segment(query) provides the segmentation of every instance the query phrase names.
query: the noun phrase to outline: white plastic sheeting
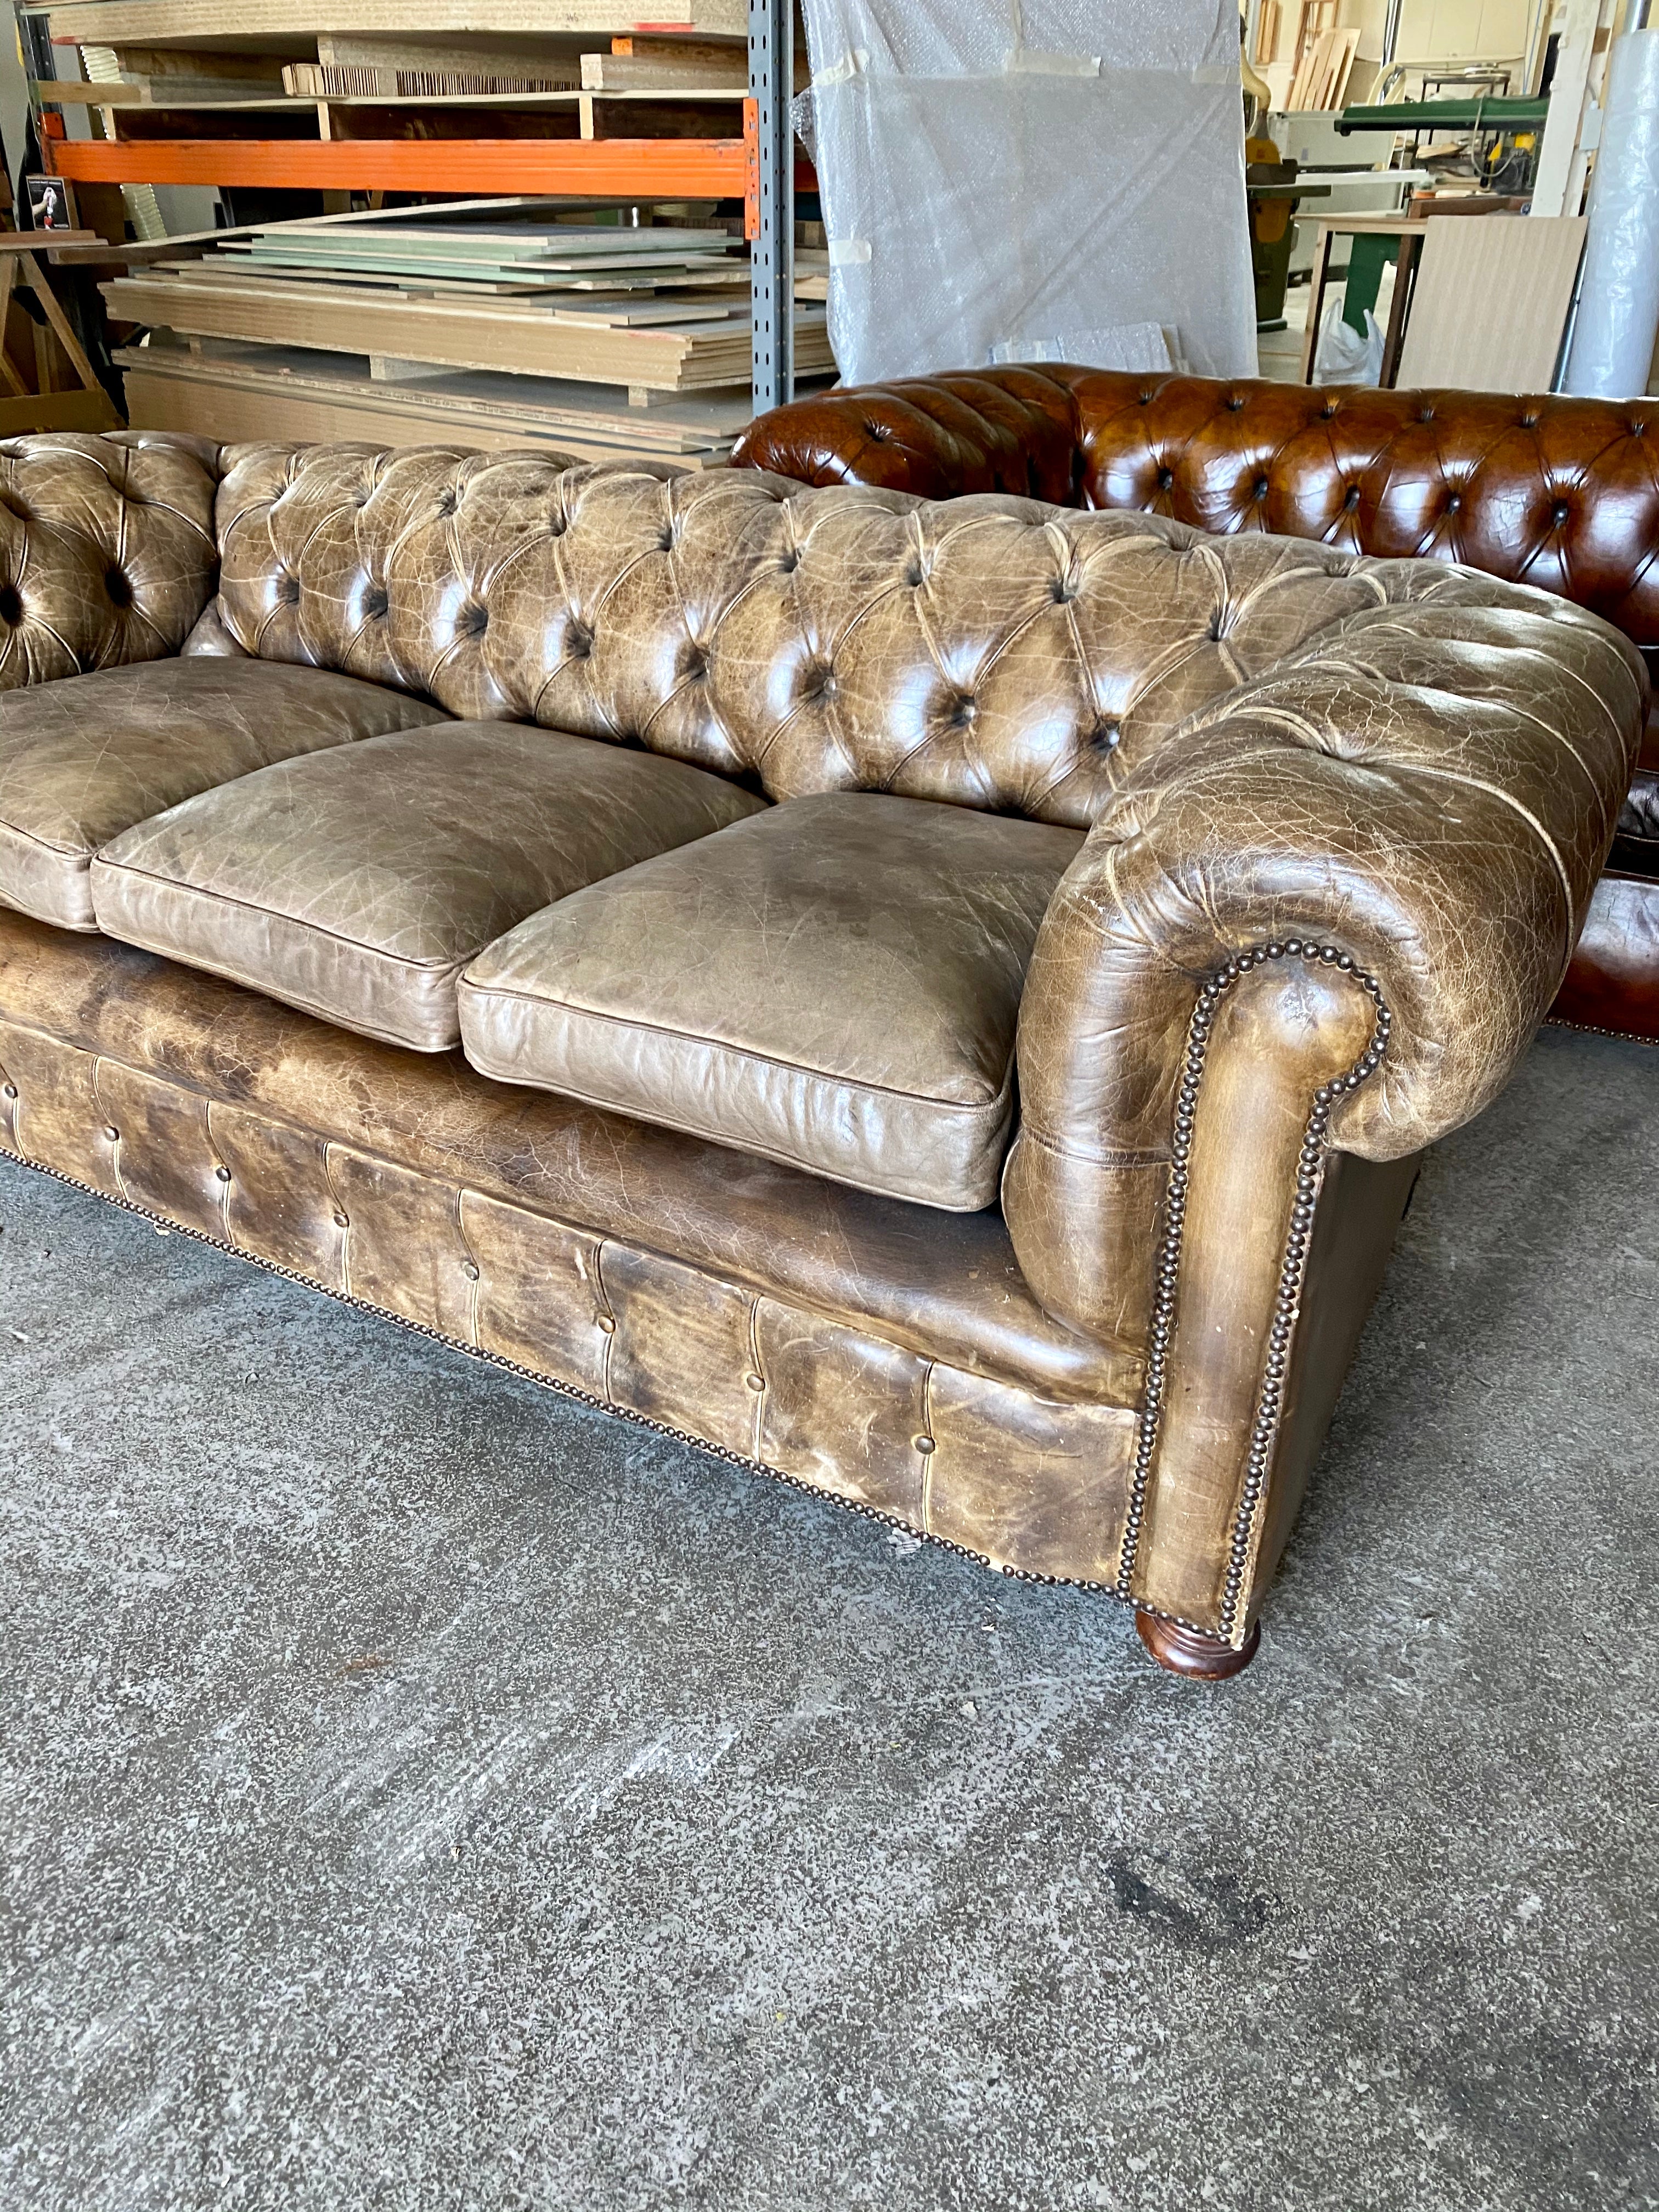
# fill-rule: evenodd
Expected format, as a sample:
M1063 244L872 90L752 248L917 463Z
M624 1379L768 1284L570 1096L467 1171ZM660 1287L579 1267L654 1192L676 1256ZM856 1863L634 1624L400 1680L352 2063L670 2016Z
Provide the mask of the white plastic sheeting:
M1632 30L1614 42L1609 58L1607 106L1590 196L1585 259L1564 387L1570 393L1626 398L1644 394L1659 326L1659 30Z
M854 383L1030 357L1138 366L1158 331L1174 359L1200 374L1255 374L1255 315L1244 189L1237 0L803 0L813 76L811 125L830 252L830 331L842 378Z

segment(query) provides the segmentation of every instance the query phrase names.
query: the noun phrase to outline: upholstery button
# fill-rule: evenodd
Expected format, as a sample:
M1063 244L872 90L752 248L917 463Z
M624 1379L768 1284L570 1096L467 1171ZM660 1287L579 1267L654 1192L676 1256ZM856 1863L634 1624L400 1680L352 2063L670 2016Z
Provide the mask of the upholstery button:
M1343 502L1345 508L1351 511L1359 506L1360 492L1357 483L1348 486Z
M480 1279L480 1270L476 1263L469 1260L463 1263L462 1273L467 1280L476 1282Z
M1453 493L1447 501L1448 512L1455 513L1461 511L1462 502L1461 494Z
M120 1132L117 1126L111 1124L105 1126L103 1134L110 1143L118 1142Z
M1328 421L1334 419L1339 410L1336 403L1328 400L1320 410L1321 418Z
M1418 418L1419 422L1425 423L1431 422L1434 416L1434 409L1431 406L1425 406L1419 410Z
M364 604L365 613L372 619L386 618L389 611L389 594L383 587L374 586L365 594Z
M1521 427L1530 429L1537 427L1540 418L1536 412L1530 412L1521 416Z
M1557 501L1553 512L1553 521L1558 526L1565 524L1571 519L1571 511L1569 507L1565 501Z
M1158 488L1162 490L1167 491L1172 488L1175 481L1173 473L1168 467L1160 469L1158 478Z
M763 1392L767 1387L765 1378L758 1373L751 1372L744 1376L746 1386L751 1392L759 1393Z
M216 1178L222 1183L228 1184L232 1179L231 1170L226 1165L221 1164L216 1166L215 1172Z
M105 579L106 589L112 602L117 608L125 610L133 605L134 594L130 580L118 568L112 566L106 571Z
M9 1100L15 1100L19 1097L18 1088L15 1084L8 1082L0 1087L0 1094Z
M21 594L14 586L9 584L0 587L0 621L13 628L18 626L24 619L24 609Z
M297 604L301 596L301 587L297 577L284 574L280 580L277 586L276 595L280 603L289 605Z
M1265 500L1268 495L1269 486L1267 478L1264 476L1256 480L1253 488L1253 495L1258 501Z
M1242 396L1233 395L1228 398L1225 403L1227 411L1235 412L1241 411L1246 403Z
M337 1210L332 1216L333 1225L343 1230L349 1225L349 1216L343 1211Z
M597 1326L600 1332L608 1336L614 1334L617 1324L613 1316L605 1312L598 1316Z
M921 1434L914 1438L915 1449L921 1454L924 1455L931 1455L935 1449L935 1440L931 1435Z
M800 556L799 551L791 548L781 556L780 566L781 573L792 573L799 567Z

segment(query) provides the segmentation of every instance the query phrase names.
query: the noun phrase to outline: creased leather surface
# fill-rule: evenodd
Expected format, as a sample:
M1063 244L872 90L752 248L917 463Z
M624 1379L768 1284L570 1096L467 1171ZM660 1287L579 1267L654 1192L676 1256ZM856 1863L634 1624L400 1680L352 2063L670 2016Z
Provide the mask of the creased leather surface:
M762 416L740 439L732 460L817 484L861 483L936 499L992 491L1029 492L1061 504L1164 514L1218 533L1279 532L1370 554L1461 562L1503 579L1540 587L1592 609L1647 648L1659 645L1659 403L1429 391L1385 392L1138 374L1044 365L1002 368L817 394ZM1555 1018L1583 1022L1593 1000L1601 1026L1659 1040L1659 965L1650 969L1651 937L1638 925L1620 940L1616 916L1635 909L1610 897L1587 960L1586 998L1571 981ZM1620 822L1614 865L1659 883L1659 738L1651 728Z
M1025 1273L1048 1308L1089 1328L1136 1330L1121 1302L1159 1220L1180 1057L1199 981L1248 945L1292 937L1335 944L1377 977L1395 1021L1382 1068L1334 1109L1330 1133L1337 1146L1379 1161L1407 1156L1481 1109L1504 1085L1560 983L1599 874L1647 710L1640 659L1616 633L1561 603L1452 571L1419 603L1357 616L1193 723L1145 769L1093 831L1044 919L1022 1006L1018 1056L1024 1117L1005 1178L1004 1206ZM1393 589L1427 590L1433 570L1405 563L1377 573Z
M1024 969L1048 901L1081 842L1077 832L913 800L861 793L802 798L592 887L531 918L475 961L460 987L467 1056L487 1074L557 1091L892 1196L967 1212L992 1203L1013 1112L1013 1042Z
M70 930L95 927L88 875L93 852L128 828L183 800L277 760L434 719L432 704L331 672L250 662L174 657L0 694L0 901Z
M96 929L88 872L96 849L140 820L276 760L434 720L432 703L315 668L283 668L262 662L167 659L0 694L0 901L65 929Z
M815 484L857 483L934 498L993 491L1026 493L1059 504L1148 511L1219 533L1265 532L1319 540L1349 551L1456 562L1571 598L1648 645L1659 645L1659 580L1650 552L1659 537L1659 401L1291 386L1264 380L1216 380L1047 366L994 368L815 394L760 417L739 439L732 462Z
M694 1437L1029 1572L1106 1579L1121 1534L1135 1417L1112 1402L1060 1402L951 1364L784 1297L508 1200L217 1098L0 1018L0 1146L343 1293Z
M355 1036L257 994L101 937L72 937L0 909L0 1013L15 1023L289 1126L307 1141L333 1140L447 1182L623 1239L884 1336L908 1350L1058 1398L1132 1404L1140 1373L1139 1350L1103 1346L1046 1316L1022 1279L1000 1214L948 1215L857 1193L819 1178L476 1074L459 1054L425 1057Z
M102 434L50 432L0 441L0 690L177 653L213 590L218 562L213 520L217 450L206 441L131 432Z
M248 649L423 690L461 717L533 720L580 734L629 743L757 782L775 799L830 789L875 789L1081 827L1094 820L1145 746L1338 619L1383 599L1364 562L1326 548L1254 537L1220 541L1157 518L1066 514L1035 502L991 498L930 506L882 491L812 491L748 471L659 477L631 465L562 468L547 458L260 447L232 463L219 494L222 621Z
M518 724L444 722L281 763L209 792L120 836L93 862L91 894L99 927L111 935L242 982L362 1033L422 1051L445 1051L457 1043L456 979L470 957L538 908L689 839L703 837L765 805L732 784L672 761Z

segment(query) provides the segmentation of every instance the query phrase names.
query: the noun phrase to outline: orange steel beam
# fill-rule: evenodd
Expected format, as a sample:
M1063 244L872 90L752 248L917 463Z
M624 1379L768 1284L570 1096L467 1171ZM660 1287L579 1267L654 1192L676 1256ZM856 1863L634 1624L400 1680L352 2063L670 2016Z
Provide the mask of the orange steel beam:
M41 147L51 172L71 181L319 190L392 190L456 194L470 192L547 194L625 199L744 198L749 181L744 140L636 139L578 140L312 141L211 139L103 141L46 139Z

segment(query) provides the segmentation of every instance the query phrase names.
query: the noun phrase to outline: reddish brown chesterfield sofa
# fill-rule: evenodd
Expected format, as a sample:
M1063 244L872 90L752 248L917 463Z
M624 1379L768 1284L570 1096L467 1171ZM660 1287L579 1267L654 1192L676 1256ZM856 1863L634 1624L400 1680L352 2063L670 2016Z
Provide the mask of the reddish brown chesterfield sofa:
M1314 539L1352 552L1453 561L1573 600L1618 627L1648 656L1659 651L1659 399L1625 402L1433 391L1370 392L1044 367L991 369L830 392L772 412L750 426L735 459L815 484L862 483L910 491L930 500L988 491L1017 492L1066 506L1159 514L1220 535L1262 531ZM1553 1014L1559 1021L1659 1042L1659 722L1650 723L1610 857Z
M1424 1148L1499 1091L1558 989L1606 857L1649 706L1643 664L1625 635L1561 599L1435 562L1377 560L1293 537L1207 537L1165 517L799 483L749 469L680 477L528 455L32 438L0 447L0 1145L21 1160L473 1352L1026 1577L1076 1582L1127 1601L1164 1664L1216 1674L1240 1667Z

